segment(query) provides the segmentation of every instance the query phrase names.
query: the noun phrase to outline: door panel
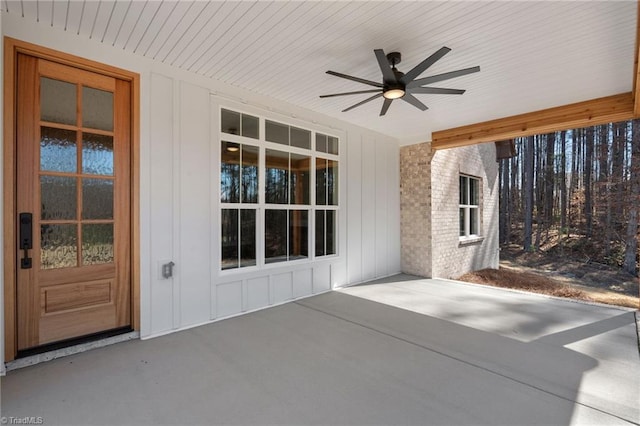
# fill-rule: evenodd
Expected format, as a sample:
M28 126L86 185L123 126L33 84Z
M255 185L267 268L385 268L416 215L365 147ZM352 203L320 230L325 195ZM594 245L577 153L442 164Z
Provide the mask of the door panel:
M17 105L17 213L32 212L32 249L19 251L19 258L30 257L32 263L18 261L17 286L17 336L18 350L130 325L130 124L130 82L21 54L18 58Z

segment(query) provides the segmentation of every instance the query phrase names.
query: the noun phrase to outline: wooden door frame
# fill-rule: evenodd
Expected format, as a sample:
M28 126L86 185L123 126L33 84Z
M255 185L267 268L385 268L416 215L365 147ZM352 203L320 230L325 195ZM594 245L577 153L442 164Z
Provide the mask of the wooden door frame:
M16 99L17 55L21 53L89 71L114 77L131 83L131 99L130 172L131 198L130 202L131 240L131 297L132 329L140 330L140 257L139 216L139 136L140 114L140 78L139 74L8 37L4 37L4 57L3 168L3 232L4 268L3 272L4 284L4 327L5 361L14 360L17 353L16 293L17 263L16 232L16 196L17 192L16 163Z

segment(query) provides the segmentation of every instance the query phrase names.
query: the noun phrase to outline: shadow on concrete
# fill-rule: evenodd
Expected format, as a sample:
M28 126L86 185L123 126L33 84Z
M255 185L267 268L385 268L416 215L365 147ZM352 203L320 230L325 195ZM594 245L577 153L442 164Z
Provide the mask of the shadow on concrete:
M574 402L584 374L598 365L595 359L565 348L516 340L338 292L332 292L285 305L150 340L123 343L9 373L2 381L3 416L42 416L46 424L306 424L524 425L625 424L623 420Z

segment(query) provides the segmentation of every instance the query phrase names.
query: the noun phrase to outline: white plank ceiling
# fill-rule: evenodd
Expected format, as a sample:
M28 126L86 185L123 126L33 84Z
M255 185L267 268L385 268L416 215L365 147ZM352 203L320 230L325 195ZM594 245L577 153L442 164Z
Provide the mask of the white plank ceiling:
M465 2L351 1L143 1L139 0L97 1L8 1L2 0L2 12L75 34L80 37L140 55L264 95L279 99L411 142L429 140L430 132L549 107L631 91L632 85L637 8L636 1L469 1ZM403 59L398 68L405 73L443 45L453 50L424 73L422 77L478 65L483 71L440 83L434 86L467 89L464 95L417 95L430 109L423 112L400 100L394 101L385 117L380 117L381 98L345 113L340 111L370 95L360 95L321 99L319 95L346 91L365 90L372 87L324 74L328 69L375 81L382 80L373 52L375 48L401 52Z

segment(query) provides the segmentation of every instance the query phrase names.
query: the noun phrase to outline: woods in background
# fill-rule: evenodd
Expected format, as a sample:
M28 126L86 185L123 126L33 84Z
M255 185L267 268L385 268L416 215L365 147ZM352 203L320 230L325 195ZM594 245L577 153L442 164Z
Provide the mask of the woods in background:
M638 275L638 230L640 199L640 120L629 121L515 139L517 156L500 161L500 239L502 244L521 244L526 251L544 250L555 255L579 256L591 261L619 266L631 274Z

